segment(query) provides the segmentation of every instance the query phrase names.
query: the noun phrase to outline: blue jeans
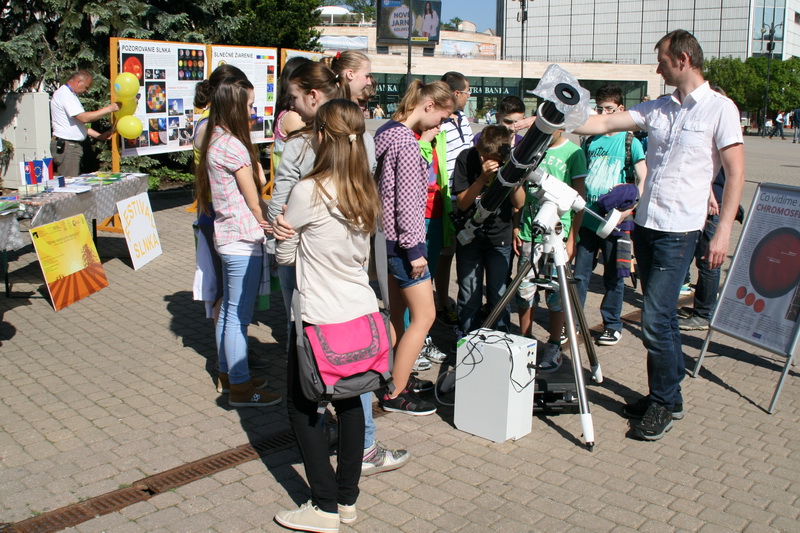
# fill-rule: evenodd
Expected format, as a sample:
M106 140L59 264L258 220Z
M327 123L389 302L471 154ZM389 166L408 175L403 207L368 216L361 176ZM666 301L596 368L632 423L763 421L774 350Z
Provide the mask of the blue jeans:
M716 305L721 276L719 267L713 269L709 268L708 262L702 258L707 252L709 243L715 234L719 219L718 215L711 215L707 219L703 230L699 237L695 252L695 264L698 269L698 279L694 294L694 314L709 321L713 310Z
M248 365L248 343L247 330L252 319L262 271L262 256L220 255L223 268L223 296L220 313L216 328L216 341L218 352L219 372L229 374L230 384L241 384L250 380Z
M600 310L605 328L611 329L619 332L622 328L621 314L624 292L624 278L617 276L616 254L617 250L617 237L611 235L606 239L600 238L596 233L585 228L581 228L579 235L580 239L577 248L575 260L574 276L581 306L584 307L589 283L594 267L594 258L597 251L601 251L604 268L603 281L605 292L601 304Z
M375 436L376 428L373 417L372 404L373 392L369 392L361 395L360 397L364 414L365 427L364 438L364 448L365 450L371 446L375 441Z
M694 253L699 231L680 233L657 231L637 225L632 234L643 294L642 323L643 344L647 351L647 365L649 396L652 401L671 409L676 402L682 402L680 383L686 374L676 307L681 285Z
M484 292L489 308L493 309L505 293L510 272L512 249L511 245L501 246L493 246L479 236L470 243L463 246L459 241L456 251L456 262L458 286L458 307L459 327L462 332L467 333L481 326L478 320ZM506 332L510 331L510 305L506 305L494 329ZM487 283L484 289L484 275Z

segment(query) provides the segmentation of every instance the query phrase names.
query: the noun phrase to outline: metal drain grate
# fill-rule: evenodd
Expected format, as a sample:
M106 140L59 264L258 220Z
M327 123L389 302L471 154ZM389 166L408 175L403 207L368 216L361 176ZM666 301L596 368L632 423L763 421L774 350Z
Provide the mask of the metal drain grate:
M243 445L134 482L133 486L103 494L82 502L49 511L23 521L11 524L6 523L0 524L0 533L49 533L59 531L116 511L133 504L147 500L154 496L255 459L293 447L295 443L294 436L290 430L284 430L252 444ZM387 414L373 404L373 414L376 418Z

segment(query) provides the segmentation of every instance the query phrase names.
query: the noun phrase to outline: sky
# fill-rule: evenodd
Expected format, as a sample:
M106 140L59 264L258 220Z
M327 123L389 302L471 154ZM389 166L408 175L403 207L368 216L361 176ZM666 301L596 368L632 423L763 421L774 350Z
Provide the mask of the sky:
M496 23L496 0L442 0L442 9L441 18L442 22L447 22L453 18L457 17L461 19L475 23L479 32L484 31L489 28L495 29Z

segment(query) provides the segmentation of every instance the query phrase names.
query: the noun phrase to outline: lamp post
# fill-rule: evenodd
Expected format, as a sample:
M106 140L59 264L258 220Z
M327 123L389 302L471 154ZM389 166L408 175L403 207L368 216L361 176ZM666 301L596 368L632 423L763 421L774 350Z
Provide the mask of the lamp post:
M762 137L766 137L766 124L769 100L769 91L772 55L775 47L775 30L783 25L782 23L775 25L774 20L770 23L769 30L766 26L762 26L761 31L763 41L764 35L768 32L769 43L767 43L768 59L768 65L766 81L766 86L764 102L764 110L762 118L762 124L761 129L762 133Z
M517 17L521 28L521 51L520 70L519 95L520 99L524 99L524 67L526 47L525 44L525 26L528 16L528 11L527 0L512 0L520 2L520 12ZM535 0L529 0L532 2Z
M407 65L406 86L406 90L410 85L411 81L412 59L412 41L411 36L412 32L413 18L412 2L410 0L408 3L409 12L408 15L408 24L407 47Z

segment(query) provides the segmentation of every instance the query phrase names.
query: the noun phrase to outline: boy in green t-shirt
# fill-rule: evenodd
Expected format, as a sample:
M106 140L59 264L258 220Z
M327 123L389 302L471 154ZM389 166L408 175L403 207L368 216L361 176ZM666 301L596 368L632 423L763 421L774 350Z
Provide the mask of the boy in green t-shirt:
M553 134L553 138L540 166L542 170L571 186L584 197L584 178L587 172L586 158L584 153L579 146L562 136L563 130L558 130ZM560 342L564 319L559 291L547 291L546 300L549 311L549 340L542 347L540 359L538 366L540 372L546 373L555 372L561 365L562 360ZM538 211L538 200L527 186L525 205L515 218L514 239L514 252L519 255L518 269L523 262L531 259L532 243L532 223ZM535 291L530 297L524 298L518 295L519 320L522 335L532 336L533 311L538 297ZM561 218L561 228L560 233L565 243L569 261L574 256L575 246L575 234L572 230L573 226L580 227L580 215L567 212Z

